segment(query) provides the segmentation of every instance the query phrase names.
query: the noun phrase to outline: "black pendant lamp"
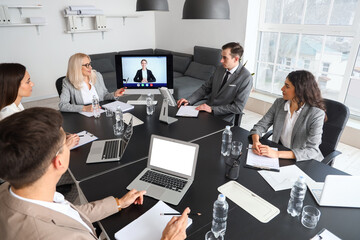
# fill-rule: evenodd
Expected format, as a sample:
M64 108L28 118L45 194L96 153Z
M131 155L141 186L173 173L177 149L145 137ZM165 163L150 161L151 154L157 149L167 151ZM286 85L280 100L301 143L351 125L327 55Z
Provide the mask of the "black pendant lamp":
M168 3L167 0L137 0L136 7L136 11L169 11Z
M230 19L230 9L229 5L228 0L186 0L184 5L183 12L183 19Z

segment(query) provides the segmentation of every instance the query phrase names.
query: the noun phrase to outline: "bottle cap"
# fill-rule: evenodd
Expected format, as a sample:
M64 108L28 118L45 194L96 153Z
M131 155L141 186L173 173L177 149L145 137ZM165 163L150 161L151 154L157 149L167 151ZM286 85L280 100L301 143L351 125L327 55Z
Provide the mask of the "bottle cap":
M225 195L221 194L218 195L218 200L221 201L225 201L226 198Z
M229 130L231 129L231 126L227 125L229 126L226 126L226 129Z
M298 181L303 182L305 182L305 178L303 176L299 176Z

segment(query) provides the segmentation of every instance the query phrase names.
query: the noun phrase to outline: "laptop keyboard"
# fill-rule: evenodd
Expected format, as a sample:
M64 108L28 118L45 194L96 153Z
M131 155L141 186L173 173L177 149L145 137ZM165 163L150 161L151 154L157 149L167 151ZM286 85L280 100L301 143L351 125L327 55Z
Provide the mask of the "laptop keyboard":
M187 182L188 181L166 175L156 172L149 170L139 179L141 180L156 185L179 192L183 189Z
M119 153L119 140L112 140L114 141L109 141L105 142L105 143L102 155L102 159L110 159L117 158Z

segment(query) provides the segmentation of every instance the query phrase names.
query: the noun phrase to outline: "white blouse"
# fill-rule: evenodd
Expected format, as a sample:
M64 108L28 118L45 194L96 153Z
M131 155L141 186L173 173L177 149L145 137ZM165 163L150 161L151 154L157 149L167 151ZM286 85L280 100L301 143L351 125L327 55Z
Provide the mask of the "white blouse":
M301 112L301 111L305 105L305 103L299 110L295 111L291 117L290 106L290 100L286 102L284 106L284 111L286 111L288 112L285 119L284 124L280 138L281 143L286 147L289 148L291 148L291 139L294 126L295 123L299 116Z
M87 84L83 81L81 89L80 89L84 104L84 105L91 104L94 95L99 99L98 95L94 86L91 81L89 83L91 87L90 89L89 89Z
M14 101L14 103L10 104L11 105L6 106L2 109L0 111L0 120L1 120L13 114L24 110L24 108L22 104L20 102L18 106L17 106Z

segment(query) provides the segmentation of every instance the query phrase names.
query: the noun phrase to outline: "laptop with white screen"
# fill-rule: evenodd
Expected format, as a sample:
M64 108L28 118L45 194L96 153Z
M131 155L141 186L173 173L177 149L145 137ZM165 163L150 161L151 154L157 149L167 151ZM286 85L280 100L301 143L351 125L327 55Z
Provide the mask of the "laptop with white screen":
M314 197L317 203L321 206L347 207L360 208L360 176L336 175L327 175L324 183L320 182L315 182L311 181L307 182L308 187L310 191Z
M196 144L173 139L155 135L152 135L150 145L147 166L130 184L127 188L130 190L134 188L138 190L147 190L146 195L174 205L177 205L188 190L194 179L199 146Z

